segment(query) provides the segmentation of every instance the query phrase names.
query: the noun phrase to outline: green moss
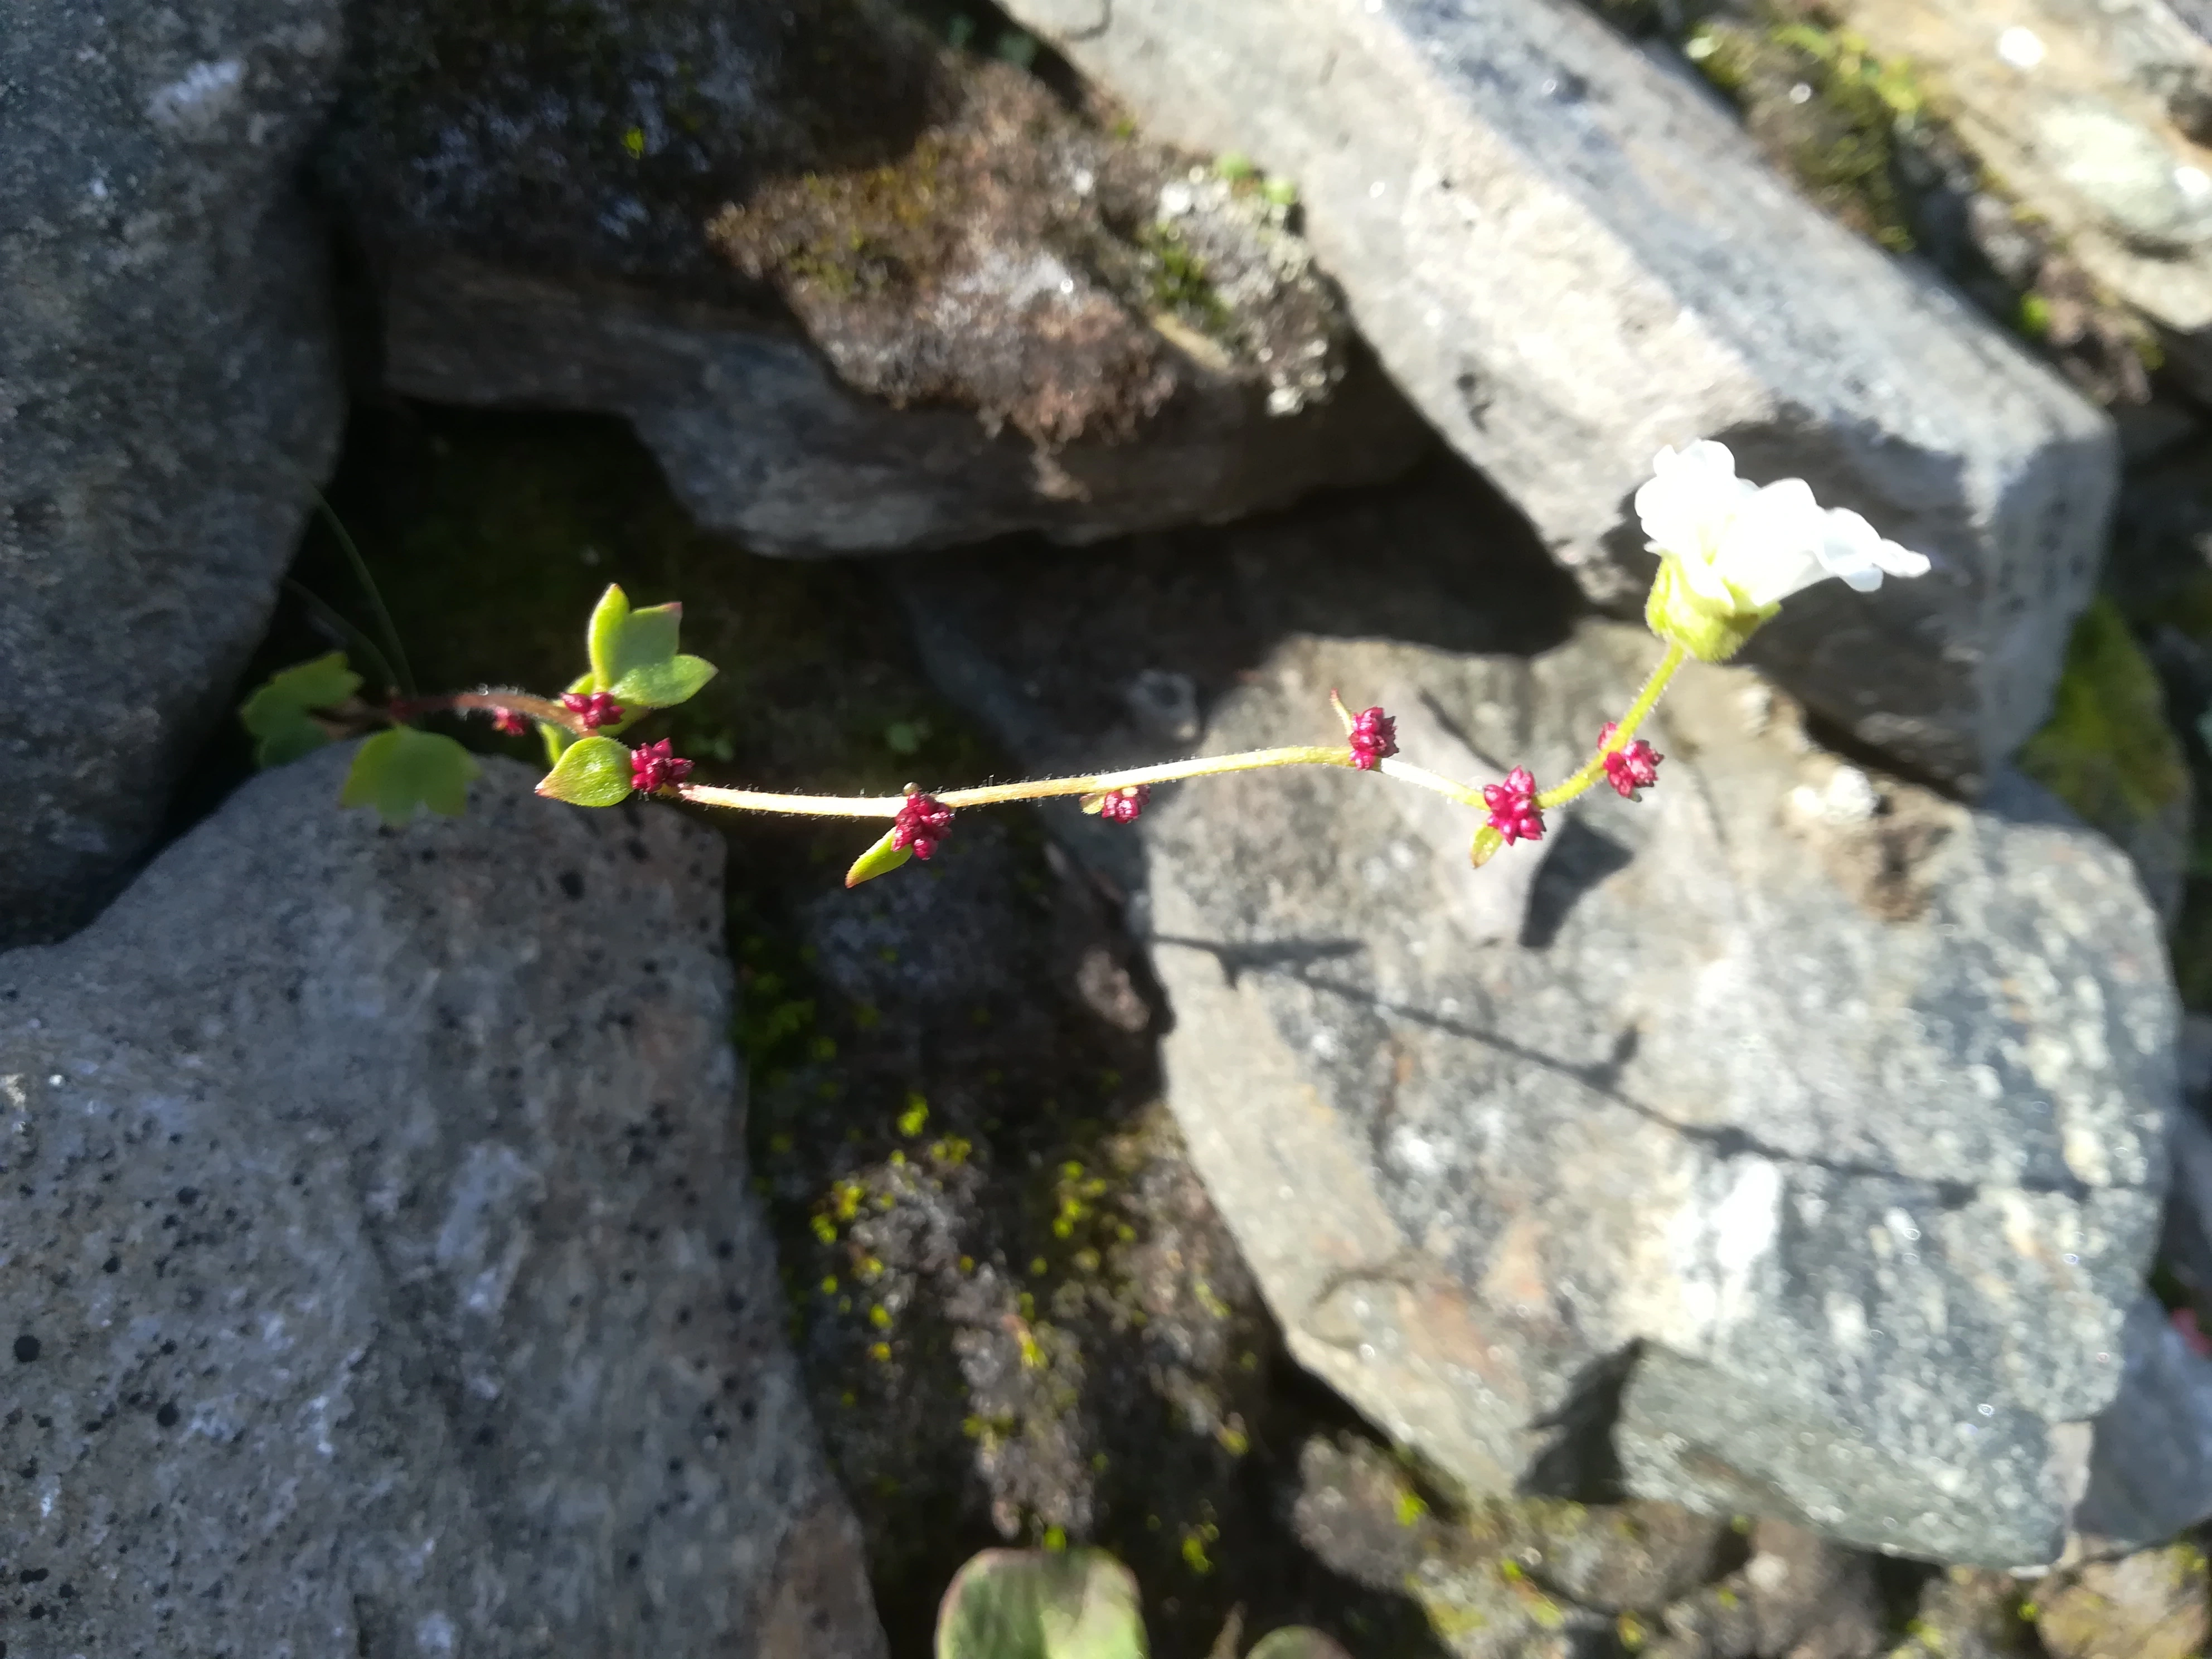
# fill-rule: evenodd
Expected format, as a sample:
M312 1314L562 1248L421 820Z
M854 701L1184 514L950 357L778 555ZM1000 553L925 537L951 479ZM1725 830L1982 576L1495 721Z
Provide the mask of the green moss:
M1177 228L1164 222L1155 222L1144 228L1139 239L1150 260L1151 299L1157 308L1173 313L1210 333L1221 333L1231 325L1229 310L1212 284L1204 262L1188 245Z
M1875 54L1860 36L1786 17L1770 6L1757 27L1717 21L1701 24L1686 40L1684 50L1709 81L1743 109L1754 137L1819 205L1887 247L1903 252L1914 245L1907 214L1893 171L1901 139L1924 115L1926 98L1911 64Z
M2173 809L2188 796L2189 778L2182 746L2166 721L2163 694L2155 674L2117 605L2100 595L2075 624L2050 720L2025 745L2019 758L2022 769L2062 799L2087 822L2119 836Z

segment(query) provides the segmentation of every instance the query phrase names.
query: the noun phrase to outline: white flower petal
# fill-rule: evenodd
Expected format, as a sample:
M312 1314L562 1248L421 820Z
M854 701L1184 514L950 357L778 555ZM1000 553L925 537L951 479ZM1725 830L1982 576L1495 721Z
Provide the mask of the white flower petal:
M1715 558L1715 570L1754 608L1774 603L1832 574L1819 557L1826 530L1825 519L1808 485L1802 479L1785 479L1761 489L1744 504L1730 525Z
M1885 538L1880 542L1873 556L1875 563L1887 574L1901 578L1915 578L1926 574L1931 568L1931 562L1926 556Z
M1653 459L1654 477L1638 490L1633 505L1651 545L1662 553L1676 556L1687 565L1710 562L1738 509L1756 493L1756 487L1735 477L1733 459L1723 445L1703 440L1680 451L1662 448Z
M1848 509L1832 509L1826 514L1826 534L1820 556L1829 571L1861 592L1878 590L1885 574L1902 577L1921 576L1930 568L1929 561L1923 556L1883 538L1863 516Z
M1881 539L1868 520L1849 509L1832 509L1826 514L1818 556L1827 574L1840 579L1857 592L1872 592L1881 586L1882 573L1874 556Z

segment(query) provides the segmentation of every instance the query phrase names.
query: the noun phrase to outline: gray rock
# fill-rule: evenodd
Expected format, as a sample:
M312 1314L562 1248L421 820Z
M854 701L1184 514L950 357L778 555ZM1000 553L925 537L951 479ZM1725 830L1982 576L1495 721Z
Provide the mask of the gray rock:
M218 716L264 628L314 484L332 460L341 416L339 378L323 289L322 233L295 187L303 147L325 112L341 45L338 0L228 0L184 12L131 1L96 9L60 0L13 4L0 48L0 283L9 317L0 333L0 562L9 587L0 613L0 698L9 710L0 757L0 945L58 938L111 895L157 827L179 769Z
M532 799L525 768L492 760L465 818L389 830L334 804L346 754L334 750L255 781L157 861L100 921L68 943L0 957L0 1071L9 1208L0 1275L10 1516L9 1633L34 1654L213 1652L880 1656L850 1513L824 1472L782 1334L783 1307L741 1153L716 842L667 811L569 811Z
M2073 1521L2077 1533L2099 1552L2137 1550L2162 1544L2212 1515L2212 1362L2192 1351L2155 1300L2145 1296L2131 1311L2123 1337L2125 1367L2120 1391L2098 1419L2087 1487Z
M2018 7L1996 0L1845 0L1838 19L1886 57L1910 61L1926 82L1942 87L1945 121L2012 204L2033 215L2101 291L2159 340L2167 377L2201 398L2212 392L2212 45L2162 0L2036 0ZM2010 54L1992 48L2014 30Z
M2036 1631L2043 1650L2055 1659L2196 1659L2212 1638L2212 1584L2208 1584L2205 1558L2197 1545L2185 1540L2110 1562L2092 1562L2064 1576L2037 1596Z
M1010 8L1175 143L1241 149L1297 181L1313 244L1384 364L1443 437L1502 486L1592 592L1611 602L1638 597L1650 568L1627 506L1657 447L1705 434L1730 442L1750 477L1799 476L1938 560L1936 574L1863 602L1840 592L1814 596L1760 635L1752 659L1859 738L1973 790L2043 717L2071 617L2087 598L2114 484L2114 441L2104 418L1932 283L1829 223L1756 162L1743 136L1706 97L1561 0L1480 7L1409 0L1322 10L1209 0L1013 0Z
M2122 1331L2159 1224L2177 1009L2156 922L2121 855L2023 784L1975 810L1843 764L1809 745L1788 706L1742 672L1693 668L1670 694L1652 739L1674 759L1641 806L1593 796L1477 877L1465 867L1468 816L1384 781L1316 771L1251 774L1162 793L1122 854L1144 886L1153 964L1176 1017L1164 1051L1170 1096L1198 1167L1304 1364L1403 1443L1476 1491L1585 1487L1617 1456L1630 1491L1710 1510L1778 1515L1844 1542L2004 1565L2051 1559L2066 1529L2068 1436L2111 1402L2123 1376ZM1413 507L1388 496L1227 536L1224 556L1123 551L1111 583L1085 569L1015 575L1010 560L949 562L911 590L933 672L1036 767L1093 741L1117 759L1102 665L1184 669L1210 700L1205 750L1327 739L1328 689L1396 711L1407 757L1460 778L1492 777L1516 761L1559 778L1626 702L1656 653L1635 629L1541 623L1516 595L1525 577L1497 550L1455 589L1449 572L1485 527ZM1528 880L1516 929L1491 912L1514 879ZM1331 583L1352 548L1365 598Z
M1194 161L1080 118L1019 69L946 48L912 17L880 0L573 7L557 31L414 0L375 0L357 9L358 45L323 167L371 258L384 318L383 378L397 392L456 404L615 410L632 419L693 515L775 554L830 554L938 544L1037 527L1069 540L1276 505L1311 487L1389 476L1421 453L1428 435L1353 340L1339 303L1259 179L1224 180Z

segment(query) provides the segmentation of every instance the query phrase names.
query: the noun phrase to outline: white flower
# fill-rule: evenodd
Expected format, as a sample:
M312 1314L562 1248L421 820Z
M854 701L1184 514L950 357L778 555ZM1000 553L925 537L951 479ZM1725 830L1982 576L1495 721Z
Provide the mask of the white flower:
M1717 442L1699 440L1681 450L1664 447L1653 459L1654 477L1638 490L1634 505L1662 567L1646 615L1655 630L1708 660L1729 656L1786 597L1832 575L1861 592L1877 589L1884 575L1917 577L1930 568L1927 558L1881 538L1864 518L1851 510L1823 510L1803 480L1789 478L1760 488L1736 477L1730 451Z

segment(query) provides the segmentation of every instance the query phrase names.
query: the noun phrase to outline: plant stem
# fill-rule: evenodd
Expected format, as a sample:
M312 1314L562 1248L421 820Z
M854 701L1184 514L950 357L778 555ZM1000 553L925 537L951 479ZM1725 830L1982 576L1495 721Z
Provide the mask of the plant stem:
M393 698L386 709L394 721L408 721L427 714L446 711L495 713L510 711L542 723L557 726L580 735L588 735L593 728L586 725L581 717L558 702L516 690L489 690L482 691Z
M387 666L397 665L400 690L411 696L416 692L410 667L390 613L366 561L343 523L319 489L313 490L315 504L329 526L376 614L392 656Z
M1310 765L1352 769L1354 761L1349 746L1296 745L1188 760L1100 774L1079 775L945 792L933 796L942 806L957 809L1068 795L1081 795L1185 779L1280 767ZM842 797L775 793L684 784L676 787L679 797L706 805L796 815L861 817L895 817L906 797ZM1379 763L1379 770L1471 806L1483 804L1480 792L1406 763L1387 758Z
M1656 707L1674 675L1688 658L1683 647L1672 643L1610 735L1578 771L1560 785L1538 794L1535 804L1541 810L1549 810L1574 799L1591 787L1603 773L1605 757L1626 747L1640 726Z

